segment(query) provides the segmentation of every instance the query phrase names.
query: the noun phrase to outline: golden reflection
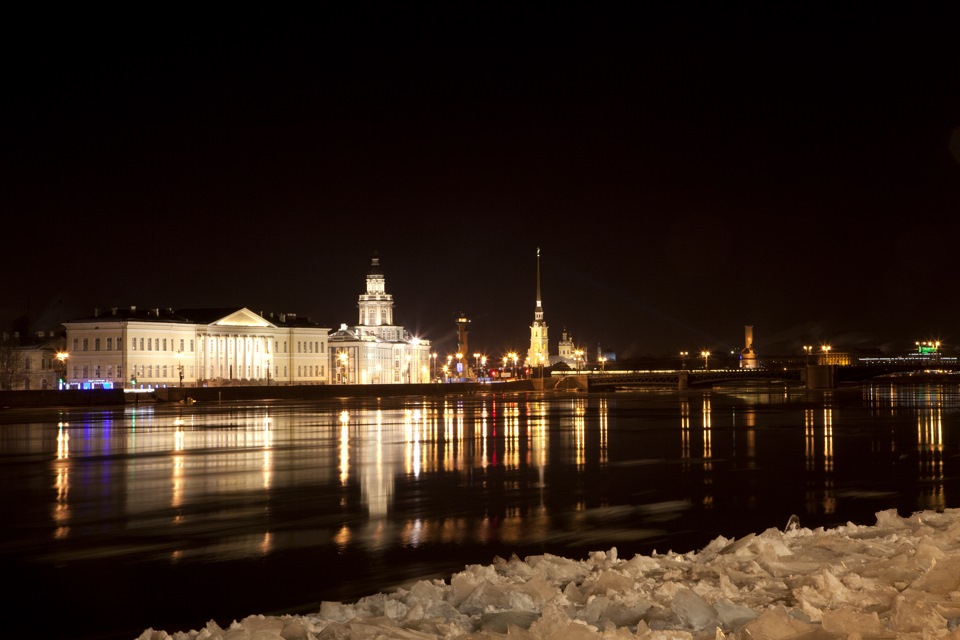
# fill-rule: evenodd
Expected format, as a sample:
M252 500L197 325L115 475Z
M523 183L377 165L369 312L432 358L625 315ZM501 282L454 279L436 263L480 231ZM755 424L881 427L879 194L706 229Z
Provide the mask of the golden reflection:
M336 533L333 538L334 543L342 552L347 550L350 545L352 537L349 526L343 525Z
M608 423L609 418L607 400L606 398L601 398L599 405L599 427L600 445L599 460L602 465L608 462Z
M407 458L410 464L410 473L415 477L419 477L421 472L421 467L422 451L420 443L420 435L418 423L412 419L412 414L408 411L405 416L404 424L408 449L408 453Z
M574 402L574 423L575 445L575 461L578 468L582 468L585 464L586 460L585 441L585 415L586 411L585 406L586 402L584 398L577 398Z
M682 398L680 404L681 451L681 458L684 470L688 470L690 465L691 450L690 447L690 412L689 403L686 398Z
M921 409L918 414L917 435L918 448L919 480L929 484L929 494L922 497L922 509L941 510L946 509L946 499L944 485L943 453L944 449L943 440L942 411L939 400L931 407Z
M711 399L706 395L703 400L703 461L704 477L703 481L704 489L703 505L707 509L713 508L714 498L712 491L712 486L713 482L712 473L713 468L712 455L712 414Z
M520 467L520 426L519 415L516 420L505 421L502 427L504 444L504 455L503 466L508 469L515 469Z
M748 467L754 467L756 462L756 411L754 407L750 406L745 410L744 417L744 425L746 428L746 454L748 458Z
M64 428L68 427L68 423L60 422L58 424L57 447L57 451L56 456L58 460L67 459L69 456L69 431Z
M271 420L269 415L265 415L263 421L263 445L262 484L265 489L269 489L272 484L272 474L273 470L272 453L271 448L273 444L273 436L271 430Z
M835 492L833 474L834 457L833 442L833 412L831 407L828 406L824 408L824 435L823 439L824 447L824 492L823 505L825 514L831 514L836 510L837 502Z
M340 457L340 482L342 486L346 486L349 474L349 423L350 417L348 411L344 410L340 412L340 422L341 426L340 435L340 445L339 449Z
M61 421L58 425L56 465L55 478L56 500L54 508L53 519L57 526L53 534L56 539L66 539L69 535L70 508L69 501L70 477L69 444L69 437L68 424Z
M479 440L479 447L480 455L478 463L482 469L486 469L489 465L488 442L486 430L478 429L474 426L475 441ZM463 429L463 418L462 411L458 411L458 421L461 432Z
M262 540L260 544L260 551L261 555L265 556L270 554L273 549L272 540L272 533L268 531L264 533Z
M176 509L180 508L183 504L184 486L184 455L173 454L172 459L171 500L171 506ZM183 442L184 436L182 427L178 424L175 431L174 442L174 451L178 452L182 451L184 447ZM180 514L178 512L174 517L176 522Z
M389 467L384 458L383 444L384 416L382 410L378 409L375 414L374 437L371 443L369 438L362 439L360 444L361 450L358 455L361 478L361 498L368 508L368 512L373 520L379 520L385 517L388 511L388 507L393 495L393 468ZM372 458L373 464L365 463ZM372 447L372 456L370 451Z

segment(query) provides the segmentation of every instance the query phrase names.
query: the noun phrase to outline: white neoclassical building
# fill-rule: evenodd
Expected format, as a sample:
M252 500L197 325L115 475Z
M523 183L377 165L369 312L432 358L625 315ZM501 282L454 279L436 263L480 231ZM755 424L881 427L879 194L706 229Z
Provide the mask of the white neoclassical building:
M366 277L366 291L359 296L359 324L349 327L344 323L336 332L293 314L258 314L246 308L139 309L135 307L96 309L92 315L63 323L66 333L66 378L69 386L85 388L158 388L168 386L218 386L252 384L394 384L430 382L432 378L430 341L411 336L403 326L393 324L394 298L386 292L385 279L375 255Z
M157 388L167 386L217 386L243 384L323 384L329 382L327 342L330 330L293 314L262 316L245 308L197 309L129 309L95 310L92 316L65 322L67 359L66 370L68 384L78 387L116 387Z
M329 336L329 366L334 383L351 384L393 384L430 382L435 361L431 362L430 341L413 336L402 326L394 324L394 297L386 291L385 277L380 266L379 258L375 255L372 259L366 278L366 290L358 299L359 323L351 327L343 324Z

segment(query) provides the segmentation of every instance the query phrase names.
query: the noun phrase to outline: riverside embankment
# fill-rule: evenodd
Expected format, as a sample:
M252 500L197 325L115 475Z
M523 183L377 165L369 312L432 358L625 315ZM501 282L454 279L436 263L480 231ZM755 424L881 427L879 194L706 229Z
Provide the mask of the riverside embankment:
M497 383L465 382L435 384L400 384L257 386L245 386L169 387L133 392L117 389L65 389L0 391L0 409L17 407L86 406L103 406L163 402L228 402L254 400L305 400L344 397L367 397L471 395L494 393L516 393L544 391L554 386L554 380L529 379Z

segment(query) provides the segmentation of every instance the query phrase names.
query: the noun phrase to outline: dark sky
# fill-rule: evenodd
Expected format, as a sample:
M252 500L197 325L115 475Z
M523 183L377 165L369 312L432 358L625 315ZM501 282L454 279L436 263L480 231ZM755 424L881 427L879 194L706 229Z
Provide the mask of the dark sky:
M471 318L470 346L493 355L527 348L536 297L536 249L541 248L541 289L553 349L565 328L581 346L614 350L621 357L741 348L750 323L760 355L802 352L804 343L905 350L917 340L940 339L951 349L960 346L957 240L960 236L960 46L953 16L893 13L871 19L807 16L672 15L442 16L384 15L367 6L367 15L251 16L222 21L143 16L99 21L96 16L12 25L3 52L2 148L3 274L0 316L4 326L24 315L37 330L104 307L244 306L256 311L296 312L332 328L357 322L356 301L375 250L396 303L396 322L448 349L455 345L455 318L460 311Z

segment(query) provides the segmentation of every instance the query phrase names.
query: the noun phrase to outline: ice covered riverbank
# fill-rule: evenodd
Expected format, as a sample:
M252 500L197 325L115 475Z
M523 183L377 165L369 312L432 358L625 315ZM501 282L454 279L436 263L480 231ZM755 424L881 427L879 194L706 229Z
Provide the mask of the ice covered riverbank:
M700 551L619 558L615 548L578 560L549 555L501 559L488 566L472 565L447 580L419 581L406 589L372 595L351 603L322 602L317 613L303 616L250 616L223 629L211 621L204 629L185 631L145 630L137 640L249 639L394 638L663 638L960 638L960 508L941 512L923 511L902 519L894 510L878 512L876 524L811 530L793 523L734 540L718 537Z

